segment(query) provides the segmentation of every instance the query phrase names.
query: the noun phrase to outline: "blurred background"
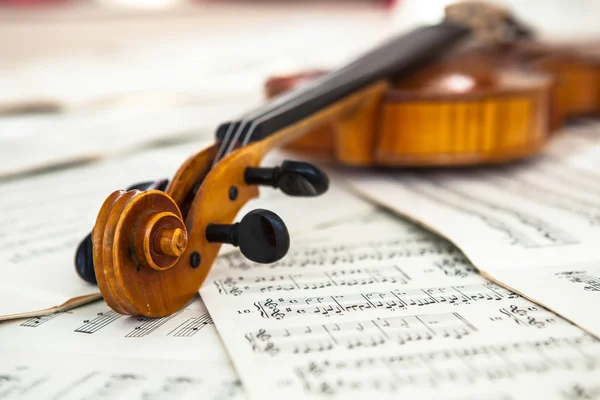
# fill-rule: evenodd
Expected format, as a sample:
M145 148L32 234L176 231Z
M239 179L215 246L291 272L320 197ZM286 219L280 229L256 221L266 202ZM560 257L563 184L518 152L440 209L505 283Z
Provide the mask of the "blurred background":
M263 100L263 86L268 76L312 68L328 68L336 65L392 34L426 23L435 23L442 18L444 6L450 2L441 0L234 1L202 0L0 0L0 180L55 165L90 160L176 141L197 140L212 136L214 127L222 120L233 117ZM600 2L595 0L514 0L493 2L505 5L535 29L540 37L558 41L594 40L600 36Z

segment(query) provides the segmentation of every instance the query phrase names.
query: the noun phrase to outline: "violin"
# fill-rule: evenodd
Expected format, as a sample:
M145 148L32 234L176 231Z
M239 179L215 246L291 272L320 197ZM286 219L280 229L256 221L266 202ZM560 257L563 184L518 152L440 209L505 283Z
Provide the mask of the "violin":
M510 162L530 157L540 152L550 137L573 117L597 115L600 110L600 55L591 47L548 44L536 41L530 28L519 25L519 35L510 40L472 43L456 47L417 71L396 77L387 88L356 116L355 131L347 129L348 119L335 120L312 131L286 146L290 151L347 166L422 167L467 166ZM265 84L265 94L269 99L324 76L328 71L315 69L294 74L270 77ZM446 7L447 18L458 18L471 9L464 3Z
M516 41L528 31L502 9L485 4L460 3L448 9L444 21L394 37L335 70L318 74L300 85L291 84L259 106L219 125L214 144L190 156L170 180L140 183L111 193L100 208L92 231L77 248L75 263L77 273L88 282L96 283L109 306L119 314L163 317L178 311L194 298L210 270L222 244L237 246L245 257L257 263L272 263L284 257L291 244L286 225L279 216L267 210L254 210L235 223L237 213L249 201L258 196L258 186L269 186L292 196L317 196L326 192L329 184L327 175L314 165L303 161L286 161L277 167L260 167L263 157L274 148L306 142L333 153L339 162L357 165L408 165L468 163L509 160L534 154L549 137L546 117L549 112L548 96L552 89L551 80L524 71L500 71L492 76L480 69L475 55L469 64L477 79L451 73L452 68L461 64L451 50L465 41ZM281 87L281 79L269 85ZM430 141L437 143L436 148L429 148Z

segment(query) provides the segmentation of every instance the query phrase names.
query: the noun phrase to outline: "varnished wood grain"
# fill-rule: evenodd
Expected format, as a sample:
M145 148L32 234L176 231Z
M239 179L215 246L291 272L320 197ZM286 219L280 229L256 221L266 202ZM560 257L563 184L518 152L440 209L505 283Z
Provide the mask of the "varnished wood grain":
M600 57L583 54L575 48L554 47L534 42L524 42L501 46L473 46L456 52L391 85L381 101L370 103L378 106L363 110L352 117L339 120L310 132L299 140L288 145L290 149L345 165L356 166L409 166L413 167L471 165L509 162L533 156L539 152L567 118L600 113ZM280 79L271 78L270 96L290 89L323 71L311 71L306 74L300 73L297 81L292 74Z

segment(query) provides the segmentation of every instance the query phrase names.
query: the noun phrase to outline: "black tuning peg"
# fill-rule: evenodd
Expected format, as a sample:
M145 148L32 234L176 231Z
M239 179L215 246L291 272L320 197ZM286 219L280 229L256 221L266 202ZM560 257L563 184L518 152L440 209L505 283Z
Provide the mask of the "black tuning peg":
M95 273L93 261L93 247L92 240L90 232L82 241L77 248L75 258L75 267L78 274L83 280L87 282L97 284Z
M81 241L77 248L75 256L75 269L78 275L85 281L93 284L97 284L94 267L93 258L93 246L91 232ZM137 183L128 187L126 191L135 190L145 191L148 190L157 190L164 191L168 184L168 180L162 178L162 180Z
M283 192L291 196L317 196L327 191L329 184L329 180L326 174L314 166L306 162L288 161L284 161L281 166L272 168L265 168L249 167L245 169L244 178L246 183L256 185L268 185L279 189Z
M136 190L144 191L151 190L155 190L164 191L169 183L168 179L162 179L157 181L148 181L134 184L130 186L126 189L127 191Z
M277 261L283 257L288 251L290 244L289 234L286 225L280 217L271 211L259 209L250 212L238 223L227 225L212 224L206 227L206 237L207 241L211 242L232 244L239 247L242 254L249 259L255 262L262 263L272 263Z

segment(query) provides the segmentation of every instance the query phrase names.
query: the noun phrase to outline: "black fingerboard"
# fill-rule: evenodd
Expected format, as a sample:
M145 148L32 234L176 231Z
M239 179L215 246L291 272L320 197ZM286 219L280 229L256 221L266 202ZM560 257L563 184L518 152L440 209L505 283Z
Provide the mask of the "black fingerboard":
M453 23L445 22L437 25L418 28L408 33L391 39L342 67L332 71L297 88L281 95L267 102L248 114L249 116L243 125L242 131L237 138L243 138L252 130L250 141L258 141L284 128L304 119L378 80L407 76L419 68L442 56L471 32L469 28ZM221 124L217 131L217 140L222 141L228 131L233 133L241 124L240 119Z

